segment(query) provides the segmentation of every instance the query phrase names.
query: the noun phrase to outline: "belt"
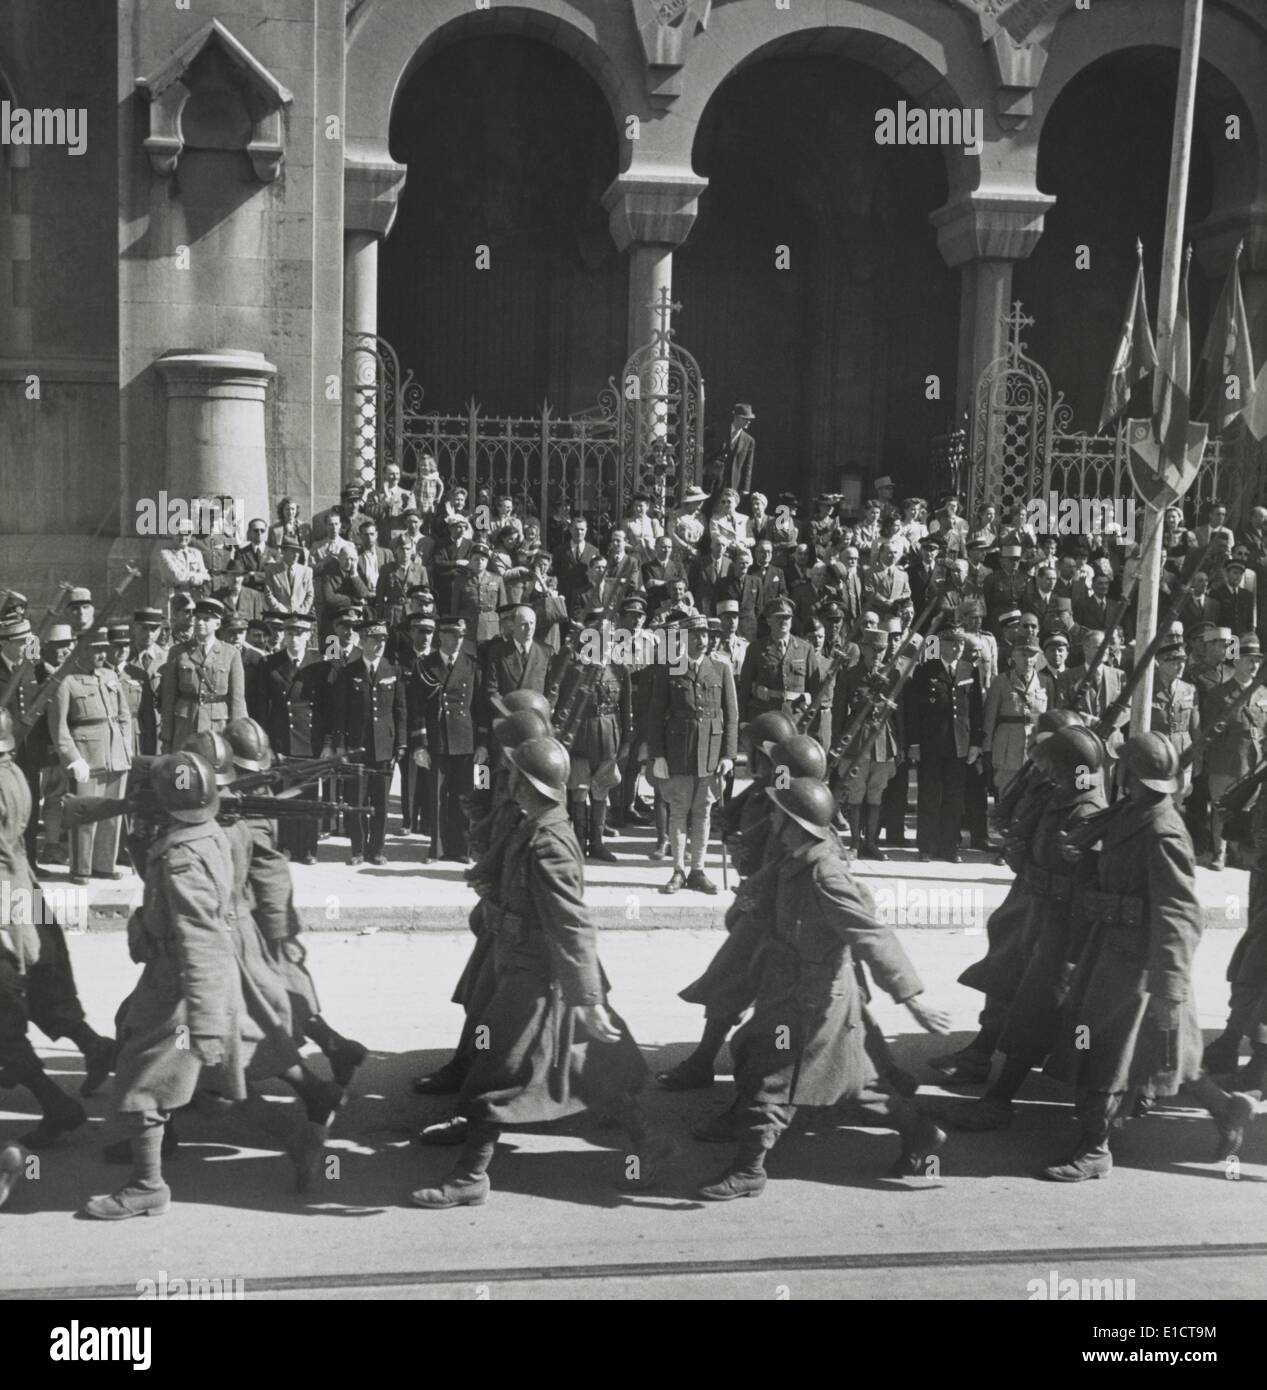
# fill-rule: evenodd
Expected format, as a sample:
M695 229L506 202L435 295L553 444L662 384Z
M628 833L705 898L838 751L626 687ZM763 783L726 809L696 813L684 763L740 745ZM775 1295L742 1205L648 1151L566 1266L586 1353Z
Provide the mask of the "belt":
M1073 881L1070 876L1053 874L1034 865L1026 865L1023 872L1023 882L1025 887L1036 894L1048 897L1057 902L1068 902L1071 896Z
M178 711L189 712L201 706L208 706L219 705L227 707L227 699L222 696L201 694L197 697L187 696L177 697L175 704Z
M791 696L803 693L799 691L774 688L759 684L753 684L753 694L758 698L764 700L777 700L782 701Z
M1142 926L1144 918L1144 900L1137 896L1088 891L1083 896L1083 902L1088 915L1093 921L1113 923L1129 926Z
M1031 716L1021 715L1010 715L1007 714L998 716L996 722L1000 724L1028 724L1032 722Z
M69 724L70 729L76 729L104 725L113 722L107 717L102 717L98 718L93 718L77 720Z

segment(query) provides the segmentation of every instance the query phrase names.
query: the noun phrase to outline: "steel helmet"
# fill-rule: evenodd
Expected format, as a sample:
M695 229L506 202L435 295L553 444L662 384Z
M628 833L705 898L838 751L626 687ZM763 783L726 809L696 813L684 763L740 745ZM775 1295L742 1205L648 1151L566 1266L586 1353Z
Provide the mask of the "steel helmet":
M267 734L263 728L255 719L241 718L229 722L224 731L224 736L231 748L233 765L238 768L249 771L267 771L273 764L273 754Z
M1034 744L1044 741L1061 729L1081 725L1085 725L1085 721L1079 712L1067 709L1051 709L1038 714Z
M767 742L761 745L762 751L776 771L784 771L789 778L809 778L821 780L826 776L827 764L826 755L820 743L809 735L797 734L779 743Z
M0 708L0 752L12 751L16 746L16 742L12 717L7 709Z
M531 739L551 738L552 734L549 719L532 708L525 708L493 721L493 732L498 742L504 750L514 748Z
M153 769L152 786L159 803L170 816L179 821L192 824L205 823L215 818L219 807L219 796L215 771L210 763L196 753L187 749L160 759Z
M795 725L789 716L781 711L767 711L757 716L743 729L742 734L747 746L753 750L759 749L767 742L780 743L795 736L797 732Z
M565 800L567 784L570 772L570 758L564 746L552 737L535 737L526 740L514 748L505 750L506 760L515 768L541 793L560 803Z
M1079 725L1071 725L1053 733L1044 746L1045 764L1056 775L1066 779L1085 767L1091 773L1097 772L1104 766L1107 755L1104 743L1093 730Z
M1124 742L1119 754L1122 765L1139 783L1155 791L1171 794L1179 789L1179 758L1174 746L1163 733L1151 731L1133 735Z
M550 703L542 693L530 690L515 690L502 695L490 696L490 705L500 716L504 717L526 710L531 710L540 715L548 724L552 714Z
M765 793L783 813L819 839L827 839L836 809L835 799L826 785L816 778L799 777L793 779L786 788L768 787Z
M234 760L232 746L224 735L210 730L192 735L185 743L185 749L210 764L214 771L216 787L228 786L234 780Z

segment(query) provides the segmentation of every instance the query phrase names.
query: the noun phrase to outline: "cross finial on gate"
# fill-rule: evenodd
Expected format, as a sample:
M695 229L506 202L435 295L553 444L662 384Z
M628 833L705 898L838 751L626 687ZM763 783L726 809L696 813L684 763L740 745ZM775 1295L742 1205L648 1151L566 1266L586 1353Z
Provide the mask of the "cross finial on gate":
M1024 352L1026 345L1020 336L1023 329L1033 325L1035 321L1032 317L1024 314L1021 301L1017 300L1013 304L1010 312L1002 317L1000 321L1009 331L1008 357L1013 361Z
M658 322L653 332L653 346L661 351L666 350L675 331L671 325L671 315L681 310L681 303L673 302L668 287L662 284L657 299L647 305L655 311Z

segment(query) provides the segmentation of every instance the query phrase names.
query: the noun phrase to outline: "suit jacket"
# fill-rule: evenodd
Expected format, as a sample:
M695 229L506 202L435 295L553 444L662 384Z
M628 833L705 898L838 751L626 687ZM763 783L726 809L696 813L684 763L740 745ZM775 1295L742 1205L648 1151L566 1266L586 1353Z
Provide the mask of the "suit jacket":
M227 613L233 613L247 621L263 617L267 610L267 601L264 592L258 588L248 587L244 585L235 598L232 588L219 590L214 596L224 604Z
M738 704L733 671L728 663L705 655L695 668L688 660L686 671L678 674L663 664L654 668L650 708L647 724L648 757L665 757L671 776L709 777L715 773L721 758L736 759L738 730Z
M891 616L897 613L902 604L911 597L909 575L897 565L890 571L874 570L868 575L864 588L864 602L866 606L875 608L881 617Z
M553 554L553 572L557 577L559 590L570 601L572 594L587 586L589 582L589 565L599 554L598 549L587 541L582 545L579 558L575 552L574 542L570 541Z
M377 563L377 571L373 584L368 577L367 562L369 551L358 550L356 565L356 572L366 586L369 593L377 593L379 584L385 572L395 565L395 556L393 551L381 546L374 546L373 555Z
M907 689L905 709L905 733L908 748L919 745L921 757L965 758L971 746L981 747L984 738L982 690L976 671L971 663L961 658L952 673L941 659L924 661L916 669Z
M337 747L341 749L363 748L366 761L387 762L407 747L406 687L397 667L382 656L372 680L363 652L358 654L341 672L334 686L333 699L333 731Z
M506 694L519 689L545 692L552 657L546 646L534 640L529 649L526 662L521 656L515 643L499 637L490 642L485 652L485 681L483 707L481 719L483 729L490 729L493 716L491 701L493 696Z
M319 588L319 636L322 640L332 632L335 619L350 608L363 603L369 596L364 582L356 572L346 573L339 567L321 576Z
M472 755L477 745L477 707L480 696L480 669L476 658L459 649L451 668L442 653L434 651L416 660L407 680L407 701L409 742L412 747L428 749L433 755Z
M293 572L279 560L265 569L265 600L268 611L273 612L310 614L313 610L314 600L314 578L312 568L306 565L297 566Z
M753 469L755 457L755 440L745 429L735 433L731 432L714 465L716 472L716 484L714 490L718 494L723 488L731 488L742 494L751 491Z

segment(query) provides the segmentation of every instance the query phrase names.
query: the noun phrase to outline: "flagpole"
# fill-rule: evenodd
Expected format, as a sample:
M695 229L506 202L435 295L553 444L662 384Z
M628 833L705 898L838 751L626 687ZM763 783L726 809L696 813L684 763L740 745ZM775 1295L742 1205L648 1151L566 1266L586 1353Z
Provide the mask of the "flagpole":
M1203 6L1203 0L1185 0L1182 23L1179 78L1173 131L1157 326L1157 358L1161 365L1154 379L1154 418L1160 402L1165 366L1171 359L1171 345L1177 313L1183 258L1184 218L1190 162ZM1146 649L1155 634L1158 617L1163 532L1162 519L1163 507L1145 501L1139 581L1135 651L1137 656ZM1150 666L1134 691L1130 724L1133 730L1140 733L1150 728L1153 691L1153 672ZM1182 459L1164 462L1182 463Z

